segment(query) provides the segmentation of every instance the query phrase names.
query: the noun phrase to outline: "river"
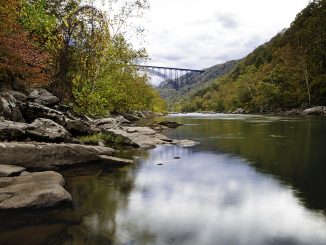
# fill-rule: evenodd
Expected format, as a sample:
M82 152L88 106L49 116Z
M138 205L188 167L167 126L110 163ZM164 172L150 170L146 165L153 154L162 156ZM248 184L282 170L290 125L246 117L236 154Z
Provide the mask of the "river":
M177 139L188 139L200 142L197 146L189 148L181 148L177 146L165 145L149 150L121 150L121 156L136 156L136 165L118 169L90 164L63 171L67 184L66 188L73 195L73 203L56 208L36 211L0 212L0 244L67 244L160 245L170 244L183 245L219 245L242 244L247 245L282 244L326 244L326 117L289 117L215 114L179 114L160 119L175 121L185 125L176 129L170 129L163 132L166 136Z

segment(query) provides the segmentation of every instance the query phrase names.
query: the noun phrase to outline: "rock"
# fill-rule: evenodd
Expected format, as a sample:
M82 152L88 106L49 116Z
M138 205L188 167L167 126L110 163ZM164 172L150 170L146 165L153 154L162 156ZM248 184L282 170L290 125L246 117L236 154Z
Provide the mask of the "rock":
M234 114L245 114L245 110L243 108L239 108L237 109L233 112L231 113Z
M0 164L0 177L5 177L14 176L18 175L25 170L25 168L17 166L12 165L8 165Z
M48 105L48 106L57 104L59 101L59 99L55 96L51 94L51 93L44 89L35 89L37 90L33 90L28 96L28 98L29 100L42 105Z
M54 169L59 167L98 160L98 155L112 155L113 149L106 147L71 144L36 143L24 143L10 142L8 143L0 143L0 164L11 164L21 166L28 168L41 169Z
M298 109L293 109L286 111L282 114L287 115L301 115L303 111L304 110Z
M64 113L61 112L33 102L27 102L21 109L22 112L24 117L27 121L27 122L31 122L38 118L43 118L50 119L55 122L63 126L66 122L66 118L64 114Z
M302 112L302 115L326 115L326 106L318 106L311 108L307 109Z
M197 142L190 140L173 140L172 143L173 144L183 147L191 147L196 145L200 143L198 142Z
M109 163L109 164L116 163L122 165L129 165L134 163L133 160L119 158L111 156L101 155L97 156L104 162Z
M176 123L178 122L167 121L163 121L161 122L154 122L147 125L148 126L155 130L159 131L162 130L169 128L173 128L174 129L182 125L183 124Z
M27 100L27 95L24 94L24 93L12 90L6 90L5 92L12 95L16 100L22 102L26 102Z
M155 147L156 145L165 144L172 141L170 139L163 135L156 133L156 131L151 129L147 127L122 127L118 129L108 129L104 130L104 132L123 139L125 144L137 147L146 148Z
M23 122L25 121L20 110L19 105L20 103L15 99L13 95L12 95L7 92L2 92L0 95L0 116L2 116L7 120L9 120L19 122Z
M67 201L71 201L72 199L71 195L62 187L64 185L64 181L63 177L59 174L55 172L50 171L48 172L32 173L27 175L15 177L8 177L0 178L0 210L16 209L25 208L38 208L51 207Z
M131 122L123 117L124 116L117 116L119 117L111 118L106 118L100 119L95 121L94 124L95 125L103 129L106 128L106 129L111 128L116 128L120 126L125 126L129 124L131 124Z
M73 139L71 139L71 135L65 128L49 119L45 119L41 118L40 119L36 119L30 126L34 129L30 129L26 130L26 131L30 138L36 141L53 142L69 142Z
M101 132L101 129L98 128L90 125L89 123L80 119L70 120L72 119L66 119L64 126L73 136L81 136L93 134Z
M141 117L133 113L123 113L123 117L132 122L141 119Z
M35 141L46 142L69 142L72 140L69 132L64 128L51 120L47 119L36 119L33 123L29 124L25 123L21 123L9 121L4 120L0 121L0 140L4 140L11 141L18 140L18 141L30 139Z

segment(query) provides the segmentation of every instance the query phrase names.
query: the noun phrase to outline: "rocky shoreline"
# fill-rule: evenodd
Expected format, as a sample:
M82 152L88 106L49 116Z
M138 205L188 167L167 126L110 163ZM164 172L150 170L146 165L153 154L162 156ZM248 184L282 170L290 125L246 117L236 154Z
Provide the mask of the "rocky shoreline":
M115 150L111 147L115 145L137 148L150 148L163 144L173 144L185 147L193 146L198 143L187 140L172 140L159 133L162 129L175 128L181 125L171 122L163 122L155 124L151 124L146 127L135 126L132 122L140 119L155 116L149 112L139 112L94 119L86 116L77 116L69 107L59 104L59 99L44 89L35 89L28 94L11 90L5 90L0 93L0 210L32 208L52 207L61 203L71 201L72 197L64 188L64 178L58 173L53 171L77 164L93 162L101 162L115 166L127 165L132 164L133 160L115 157ZM30 172L35 170L43 172Z

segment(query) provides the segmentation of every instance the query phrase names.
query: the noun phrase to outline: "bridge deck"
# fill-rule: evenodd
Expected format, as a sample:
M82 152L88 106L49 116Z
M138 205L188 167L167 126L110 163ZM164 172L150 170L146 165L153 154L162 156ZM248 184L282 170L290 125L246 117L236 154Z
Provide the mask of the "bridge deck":
M140 68L149 69L147 68L152 69L157 69L174 70L183 71L194 72L203 73L206 71L202 70L188 69L182 68L168 67L156 66L140 65L134 65Z

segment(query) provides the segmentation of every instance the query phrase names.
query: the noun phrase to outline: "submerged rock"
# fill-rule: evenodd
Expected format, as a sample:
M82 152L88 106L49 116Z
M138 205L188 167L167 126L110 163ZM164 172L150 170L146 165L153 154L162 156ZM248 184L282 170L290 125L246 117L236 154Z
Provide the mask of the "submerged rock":
M11 142L7 143L0 143L0 164L11 164L21 166L28 168L47 169L53 169L57 167L76 164L79 163L84 163L97 160L99 159L98 155L111 155L114 151L113 149L106 147L71 144L36 143L24 143Z
M66 201L71 201L72 199L71 195L63 188L64 182L65 184L63 177L59 174L55 172L49 171L50 172L30 173L31 174L15 177L6 177L0 178L0 210L12 209L29 208L36 208L51 207Z
M25 168L17 166L12 165L8 165L0 164L0 177L7 177L14 176L18 175L24 171L25 171Z
M190 140L173 140L172 143L173 144L183 147L192 147L200 143L198 142L197 142Z
M182 124L176 122L170 121L164 121L160 122L154 122L147 125L148 126L153 129L157 131L159 131L170 128L174 129L180 126L182 126Z
M134 161L132 160L119 158L117 157L102 155L97 156L99 157L101 161L105 162L110 164L115 163L123 165L129 165L134 163Z

